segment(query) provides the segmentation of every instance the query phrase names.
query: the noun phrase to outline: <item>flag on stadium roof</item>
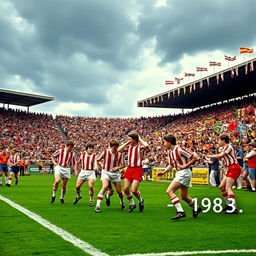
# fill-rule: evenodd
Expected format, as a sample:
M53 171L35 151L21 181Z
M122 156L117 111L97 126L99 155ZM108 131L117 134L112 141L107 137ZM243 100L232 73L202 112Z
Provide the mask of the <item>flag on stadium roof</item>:
M185 77L194 77L195 75L195 73L185 73Z
M236 56L233 57L225 55L225 60L232 61L236 60Z
M221 62L210 61L209 64L211 66L221 66Z
M165 83L165 85L170 85L174 84L174 81L168 80L166 80Z
M176 80L178 85L182 79L183 81L183 78L176 78L175 76L175 82Z
M197 72L208 71L208 69L204 67L196 67L196 70Z
M253 49L248 48L244 47L240 47L240 54L245 53L253 53Z

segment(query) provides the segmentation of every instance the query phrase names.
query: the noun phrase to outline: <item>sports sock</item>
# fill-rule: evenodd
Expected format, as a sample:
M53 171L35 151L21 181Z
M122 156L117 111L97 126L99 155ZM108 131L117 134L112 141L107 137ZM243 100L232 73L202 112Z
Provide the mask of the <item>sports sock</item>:
M124 201L124 197L123 192L119 193L118 192L119 199L120 197L120 202L123 203Z
M52 197L56 197L56 193L57 189L54 185L53 188L53 190Z
M61 192L61 196L60 199L64 199L65 192L62 188Z
M103 199L104 195L100 193L99 193L97 197L97 200L96 207L100 207L101 205L101 203Z
M81 191L76 191L77 198L78 197L82 196L81 195Z
M127 195L126 194L128 201L129 199L130 205L134 205L135 204L132 196L132 193L131 193Z
M225 192L222 192L222 195L224 198L227 205L229 203L228 198L228 194L225 190Z
M180 201L178 197L175 197L171 199L172 202L175 207L176 207L178 213L179 212L184 212L184 211L180 203Z
M11 186L12 178L13 177L9 177L8 180L8 184L10 184Z
M139 202L142 202L142 198L140 192L138 191L139 192L134 192L135 197L137 198Z

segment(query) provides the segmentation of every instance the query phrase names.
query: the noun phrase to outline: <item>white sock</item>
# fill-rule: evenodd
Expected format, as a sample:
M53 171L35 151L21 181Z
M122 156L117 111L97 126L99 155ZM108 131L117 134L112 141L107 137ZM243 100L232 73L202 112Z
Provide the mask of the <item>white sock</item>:
M61 191L61 195L60 199L64 199L65 192L62 190Z
M97 197L97 200L96 207L100 207L101 205L101 203L103 199L104 195L100 193L99 193Z
M176 208L178 212L184 212L184 211L181 205L178 197L176 197L172 199L171 200L173 204Z
M129 199L130 205L135 205L131 192L128 196L127 194L127 196L128 201Z

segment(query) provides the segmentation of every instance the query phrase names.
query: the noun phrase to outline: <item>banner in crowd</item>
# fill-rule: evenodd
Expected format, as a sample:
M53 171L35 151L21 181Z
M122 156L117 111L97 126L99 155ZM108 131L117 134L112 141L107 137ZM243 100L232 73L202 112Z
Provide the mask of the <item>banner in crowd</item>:
M192 184L200 184L207 185L209 184L208 169L209 168L203 168L195 167L193 168L192 169ZM165 168L153 168L152 171L152 180L157 181L171 181L174 179L176 171L175 170L175 169L172 170L161 177L157 177L157 173L163 171L164 171Z

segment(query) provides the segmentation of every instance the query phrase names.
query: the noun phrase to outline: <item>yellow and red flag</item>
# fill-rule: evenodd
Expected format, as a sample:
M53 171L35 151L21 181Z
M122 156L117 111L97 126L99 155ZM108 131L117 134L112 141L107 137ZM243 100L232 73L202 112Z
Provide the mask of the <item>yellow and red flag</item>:
M245 53L253 53L253 49L242 47L240 47L240 54Z

